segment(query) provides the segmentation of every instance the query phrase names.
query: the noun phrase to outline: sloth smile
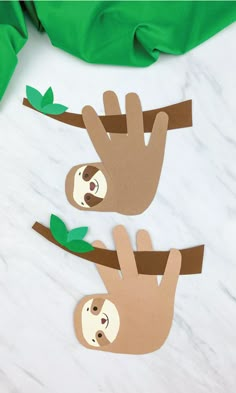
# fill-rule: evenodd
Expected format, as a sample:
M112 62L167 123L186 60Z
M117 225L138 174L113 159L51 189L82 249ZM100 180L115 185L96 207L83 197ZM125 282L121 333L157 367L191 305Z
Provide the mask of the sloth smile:
M98 182L95 178L93 179L95 183L95 187L97 188L95 192L96 195L99 189L99 183Z
M109 324L109 319L107 314L106 313L102 313L105 315L106 319L105 318L101 318L101 323L104 324L106 323L106 327L104 328L107 328Z

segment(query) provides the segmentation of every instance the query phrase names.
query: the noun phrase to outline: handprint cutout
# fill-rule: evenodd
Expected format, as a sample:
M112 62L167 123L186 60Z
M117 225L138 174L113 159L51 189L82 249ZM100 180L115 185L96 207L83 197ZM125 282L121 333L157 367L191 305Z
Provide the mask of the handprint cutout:
M129 93L126 97L126 108L127 134L112 134L108 135L100 119L92 107L87 106L82 110L83 119L92 142L102 162L78 165L72 168L66 178L66 194L70 203L77 208L82 210L105 211L113 211L128 215L136 215L142 213L151 203L156 193L162 169L168 125L168 115L164 112L160 112L156 115L149 142L145 146L144 135L143 114L139 98L135 93ZM121 113L118 99L114 92L109 91L104 93L104 104L106 115L117 115Z
M100 294L87 296L78 303L74 315L74 325L77 338L85 347L110 352L132 354L142 354L151 352L160 348L166 340L172 324L176 288L181 267L181 253L177 250L171 250L163 277L159 286L156 276L138 274L134 255L127 232L123 226L117 226L114 230L114 238L121 270L121 276L118 270L99 265L96 266L109 294ZM152 251L151 239L147 231L142 230L137 233L137 245L138 251ZM96 241L94 247L106 248L103 243Z

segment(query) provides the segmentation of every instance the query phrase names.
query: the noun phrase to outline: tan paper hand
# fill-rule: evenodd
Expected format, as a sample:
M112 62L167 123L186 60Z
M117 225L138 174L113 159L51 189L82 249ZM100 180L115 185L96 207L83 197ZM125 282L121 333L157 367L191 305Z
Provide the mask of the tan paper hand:
M93 145L101 159L102 163L83 164L72 168L67 177L66 184L66 192L68 200L76 207L80 209L89 209L99 211L116 211L123 214L133 215L142 213L150 204L155 195L158 185L164 157L166 137L168 126L168 115L163 112L157 113L149 142L146 147L144 140L143 114L139 98L135 93L129 93L126 97L126 115L128 134L112 134L108 135L100 119L92 107L86 106L82 111L83 119ZM116 115L121 113L117 97L114 92L107 91L104 95L104 104L106 115Z
M81 343L89 348L112 352L139 354L151 352L161 347L169 334L173 318L175 293L181 266L181 253L177 250L171 250L164 274L159 286L155 276L142 275L138 274L134 255L127 232L123 226L119 226L114 229L114 238L121 270L121 274L115 269L97 265L99 273L107 289L108 294L87 296L77 305L74 318L76 335ZM137 233L137 251L152 251L151 239L148 232L142 230ZM105 248L103 243L96 241L93 246Z

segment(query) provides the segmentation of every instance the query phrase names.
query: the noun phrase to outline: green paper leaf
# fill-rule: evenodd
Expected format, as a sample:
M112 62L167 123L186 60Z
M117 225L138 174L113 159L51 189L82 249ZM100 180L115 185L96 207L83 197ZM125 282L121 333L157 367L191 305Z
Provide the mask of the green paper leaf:
M34 88L30 86L26 86L26 93L28 100L33 107L38 110L41 111L41 104L43 97L39 91Z
M45 93L42 99L41 106L43 108L48 105L53 103L54 97L53 92L51 87L49 87L47 91Z
M88 227L78 227L80 228L76 228L70 231L67 236L67 241L68 243L75 240L82 240L84 238L88 231Z
M65 247L71 251L79 253L85 253L94 250L94 247L89 243L83 240L73 240L65 245Z
M63 245L65 245L67 241L67 236L68 232L66 226L62 220L58 217L54 215L51 215L50 224L50 229L53 236L57 242Z
M44 114L46 114L58 115L63 113L69 108L63 105L59 104L54 103L56 104L51 104L47 105L41 109Z

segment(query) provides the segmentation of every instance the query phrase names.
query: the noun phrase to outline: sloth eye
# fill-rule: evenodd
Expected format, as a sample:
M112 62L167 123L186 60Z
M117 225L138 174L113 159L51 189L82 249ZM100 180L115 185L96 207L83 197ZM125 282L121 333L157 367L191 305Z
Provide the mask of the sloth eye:
M87 177L89 176L86 172L85 177L85 178L89 178Z
M90 200L91 198L88 194L86 197L86 200Z
M99 333L98 336L100 339L102 337L102 333Z
M94 309L92 310L97 311L98 308L96 306L92 308Z

